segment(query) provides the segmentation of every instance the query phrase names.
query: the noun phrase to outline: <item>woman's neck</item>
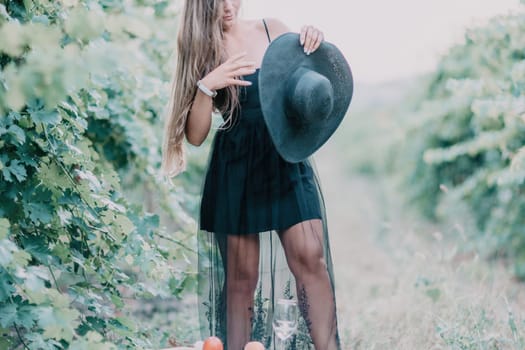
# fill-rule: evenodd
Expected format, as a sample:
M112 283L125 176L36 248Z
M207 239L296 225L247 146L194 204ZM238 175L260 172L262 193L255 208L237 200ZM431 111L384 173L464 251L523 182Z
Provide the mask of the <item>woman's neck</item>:
M229 36L236 36L241 32L244 25L244 21L240 19L238 19L232 23L232 25L227 28L224 29L224 33Z

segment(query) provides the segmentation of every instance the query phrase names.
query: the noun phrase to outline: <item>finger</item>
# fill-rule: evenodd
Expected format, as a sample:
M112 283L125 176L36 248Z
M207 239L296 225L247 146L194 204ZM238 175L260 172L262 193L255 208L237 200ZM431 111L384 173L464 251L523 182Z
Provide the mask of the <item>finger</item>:
M300 44L303 45L304 45L306 36L307 27L305 26L304 25L301 29L300 38Z
M324 36L322 32L320 32L320 35L319 35L317 40L312 51L313 52L315 52L320 46L324 40Z
M320 41L321 35L320 31L316 31L314 35L313 34L313 38L311 46L309 52L310 53L314 52L319 46L320 45Z
M313 29L309 28L307 32L305 41L304 48L305 53L309 54L313 40Z
M237 70L241 68L254 68L255 70L255 61L240 61L233 63L231 66L231 71L233 71Z
M233 72L233 76L242 76L250 74L252 74L257 70L254 68L242 68Z
M228 79L227 83L228 82L229 85L248 86L252 85L252 82L245 80L235 79L231 78L233 79Z
M322 35L322 33L320 30L316 29L315 28L312 37L312 41L310 45L309 51L309 55L310 54L316 50L319 47Z
M308 49L307 54L310 54L313 50L314 46L318 39L319 34L318 31L314 30L313 30L311 35L310 36L310 41L307 48Z

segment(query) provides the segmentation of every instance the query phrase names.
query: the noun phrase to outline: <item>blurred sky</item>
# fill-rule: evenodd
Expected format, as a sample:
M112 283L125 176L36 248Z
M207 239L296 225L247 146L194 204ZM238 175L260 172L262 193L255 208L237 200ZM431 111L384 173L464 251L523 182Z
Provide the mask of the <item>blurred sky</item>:
M431 70L435 67L441 54L445 53L452 44L462 41L465 29L482 23L494 15L505 14L525 8L518 0L325 0L243 0L242 15L246 18L276 17L288 24L294 31L298 31L303 24L312 24L322 29L327 40L333 42L343 51L351 66L356 81L374 83L392 80Z

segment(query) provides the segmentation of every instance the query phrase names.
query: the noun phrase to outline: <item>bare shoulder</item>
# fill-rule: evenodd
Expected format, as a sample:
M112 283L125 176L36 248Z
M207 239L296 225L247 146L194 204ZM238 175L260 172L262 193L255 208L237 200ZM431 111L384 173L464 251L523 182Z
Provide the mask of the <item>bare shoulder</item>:
M265 21L268 27L269 32L272 39L272 40L284 33L290 32L290 28L284 23L280 20L276 18L264 18ZM259 25L260 25L262 30L264 30L264 26L261 20Z

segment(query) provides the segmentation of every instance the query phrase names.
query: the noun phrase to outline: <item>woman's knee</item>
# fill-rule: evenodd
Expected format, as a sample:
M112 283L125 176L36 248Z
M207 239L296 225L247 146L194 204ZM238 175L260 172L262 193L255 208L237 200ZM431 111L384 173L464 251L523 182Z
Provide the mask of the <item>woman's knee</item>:
M288 257L289 266L293 274L295 275L307 273L308 274L315 274L327 269L326 261L324 257L323 250L322 246L312 246L306 245L303 249L296 250L292 255Z
M326 269L327 265L324 257L323 236L323 226L321 220L310 220L295 225L286 230L281 233L281 239L284 245L288 263L290 269L294 275L305 273L317 273L321 270Z
M246 236L244 237L229 237L228 246L226 279L227 277L228 288L232 288L234 291L250 293L254 290L258 282L259 264L259 246L258 237L252 236Z
M253 293L257 285L258 281L258 266L251 264L238 264L237 266L233 267L228 271L227 276L228 289L231 289L231 291L241 293Z

